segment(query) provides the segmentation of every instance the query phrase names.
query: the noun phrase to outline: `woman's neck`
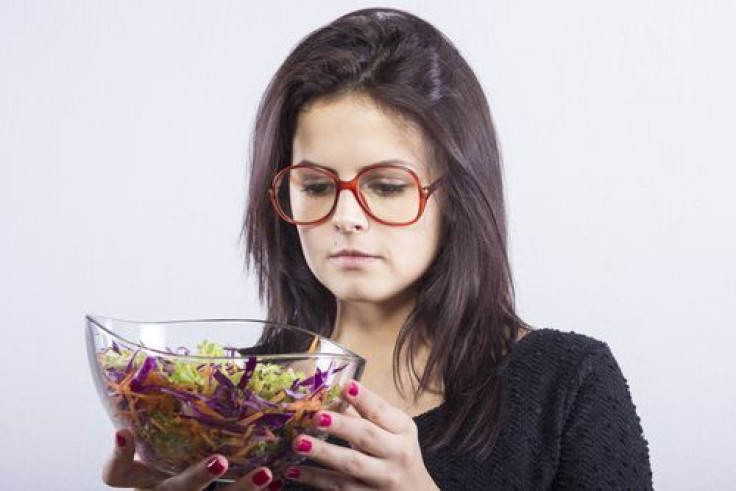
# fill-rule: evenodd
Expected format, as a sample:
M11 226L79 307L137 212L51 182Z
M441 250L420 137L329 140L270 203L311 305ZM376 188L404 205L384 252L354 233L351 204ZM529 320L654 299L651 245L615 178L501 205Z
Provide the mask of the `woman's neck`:
M411 374L411 370L402 363L399 376L406 391L402 394L393 383L393 351L399 333L415 306L416 296L411 299L380 304L374 303L338 302L337 307L335 328L332 338L365 358L367 362L361 381L385 400L412 416L416 416L442 403L441 388L431 393L424 393L419 400L414 400L412 388L418 381ZM417 353L416 366L421 373L424 369L428 352L428 346L422 346Z
M393 350L398 334L414 308L416 300L414 296L379 303L373 302L359 302L337 301L335 324L332 337L336 341L348 345L360 345L369 350L377 349L386 349Z

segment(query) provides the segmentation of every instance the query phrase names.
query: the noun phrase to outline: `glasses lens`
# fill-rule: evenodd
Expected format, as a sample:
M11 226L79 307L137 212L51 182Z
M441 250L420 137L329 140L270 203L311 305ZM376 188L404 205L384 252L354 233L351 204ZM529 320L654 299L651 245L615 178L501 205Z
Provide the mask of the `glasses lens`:
M277 202L282 212L291 219L298 222L308 222L317 221L325 217L331 210L335 200L336 183L329 173L313 168L303 167L292 169L283 173L276 184Z
M374 216L386 222L393 223L405 223L413 221L419 213L420 203L420 190L418 182L410 172L398 167L380 167L371 170L362 175L359 185L360 190L366 204Z

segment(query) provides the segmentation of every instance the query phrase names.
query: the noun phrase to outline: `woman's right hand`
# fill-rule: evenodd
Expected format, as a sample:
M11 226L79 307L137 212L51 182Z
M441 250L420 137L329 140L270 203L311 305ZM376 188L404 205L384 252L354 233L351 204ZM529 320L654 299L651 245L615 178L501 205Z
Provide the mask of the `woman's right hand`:
M104 483L112 487L121 488L135 488L139 490L172 491L201 491L227 471L228 464L226 458L220 455L214 455L186 469L179 474L173 476L153 469L140 461L134 459L135 452L134 435L130 430L122 429L116 433L116 447L105 463L102 474L102 479ZM239 480L217 489L225 491L247 491L263 489L271 483L273 476L269 468L259 467Z

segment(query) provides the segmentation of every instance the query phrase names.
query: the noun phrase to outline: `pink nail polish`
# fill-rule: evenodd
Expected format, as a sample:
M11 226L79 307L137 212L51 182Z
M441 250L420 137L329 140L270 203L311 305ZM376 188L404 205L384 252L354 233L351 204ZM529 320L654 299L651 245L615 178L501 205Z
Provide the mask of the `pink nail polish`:
M283 489L283 482L280 478L270 483L268 487L269 491L279 491Z
M300 441L297 447L297 451L304 453L306 453L310 452L312 448L312 444L311 441L307 440L300 440Z
M325 413L321 413L319 417L319 421L318 423L320 427L329 427L331 424L332 420L330 415Z
M290 479L296 479L300 476L300 472L299 468L291 467L287 469L286 473L286 477Z
M126 441L124 437L122 435L118 434L116 434L116 442L118 446L119 447L123 448L126 444Z
M206 466L209 472L214 475L219 475L225 470L225 466L221 463L218 457L215 457L209 461Z
M263 486L270 478L270 477L267 471L262 469L258 472L252 477L252 482L257 486Z
M349 387L348 392L350 396L355 397L359 394L359 390L358 386L356 382L352 381Z

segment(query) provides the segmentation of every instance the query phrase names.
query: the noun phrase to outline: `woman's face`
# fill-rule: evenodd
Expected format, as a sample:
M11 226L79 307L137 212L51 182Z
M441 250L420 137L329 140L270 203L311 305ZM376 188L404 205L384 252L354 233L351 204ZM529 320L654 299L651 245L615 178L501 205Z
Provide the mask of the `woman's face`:
M340 193L334 213L321 224L297 226L301 245L309 267L318 280L341 301L358 302L386 302L414 294L413 286L426 270L436 255L441 227L441 218L435 196L430 198L423 214L417 222L408 226L392 226L379 223L366 214L349 190ZM352 179L363 167L383 161L401 161L415 171L424 187L437 178L428 165L429 160L420 130L383 112L366 96L351 94L332 99L316 101L300 114L293 142L292 165L309 162L334 170L342 181ZM366 258L340 256L340 251L356 251L372 257Z

